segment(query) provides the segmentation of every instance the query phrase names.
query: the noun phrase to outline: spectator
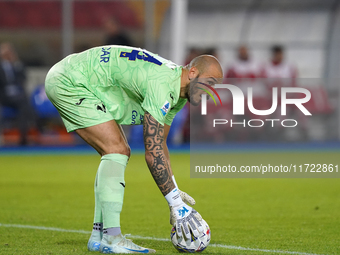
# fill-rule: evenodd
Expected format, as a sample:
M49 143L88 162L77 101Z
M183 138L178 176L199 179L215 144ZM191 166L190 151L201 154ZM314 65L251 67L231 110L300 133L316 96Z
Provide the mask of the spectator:
M296 86L297 70L295 66L289 62L285 61L284 51L284 47L280 45L274 45L271 49L271 59L268 63L264 65L262 72L262 77L267 78L266 81L268 93L270 95L272 94L272 90L274 87L278 89L278 102L277 110L270 116L270 118L282 120L284 118L281 114L281 95L280 91L281 87L289 87ZM299 127L301 134L306 133L306 122L304 116L299 115L299 111L297 111L297 108L291 105L287 106L286 118L299 119ZM291 135L288 131L290 130L279 128L274 129L269 129L266 134L273 139L280 140L288 140Z
M265 65L262 71L262 77L271 79L275 83L275 87L288 86L296 86L297 71L296 67L288 62L284 61L284 50L283 46L278 45L274 45L271 50L271 61Z
M33 120L32 116L33 116L25 90L24 86L25 84L25 72L24 67L17 55L13 47L10 43L7 42L0 44L0 102L2 106L13 108L17 113L18 123L18 127L20 131L20 144L23 145L27 144L27 135L29 124L30 119Z
M255 61L249 56L249 52L247 46L243 45L241 45L237 50L237 59L234 63L230 65L226 72L226 78L233 79L238 79L239 81L246 78L246 79L253 78L253 79L259 77L261 69L260 64Z
M116 19L112 17L107 17L103 19L104 27L104 28L106 32L105 45L119 45L132 46L130 39L128 38L126 34L122 31L120 26Z
M252 98L253 106L257 109L261 110L266 108L268 104L266 86L263 82L263 80L257 79L261 74L261 64L253 59L250 55L248 47L245 45L241 45L236 49L236 54L237 58L227 69L225 79L226 77L226 83L232 84L237 86L243 91L244 95L248 95L248 88L252 87ZM263 132L263 128L252 128L247 127L240 129L241 128L234 129L234 137L238 140L253 139L259 139L264 131ZM234 119L238 122L242 122L245 117L247 120L255 118L258 119L263 119L263 116L255 116L246 108L245 112L245 116L234 116Z

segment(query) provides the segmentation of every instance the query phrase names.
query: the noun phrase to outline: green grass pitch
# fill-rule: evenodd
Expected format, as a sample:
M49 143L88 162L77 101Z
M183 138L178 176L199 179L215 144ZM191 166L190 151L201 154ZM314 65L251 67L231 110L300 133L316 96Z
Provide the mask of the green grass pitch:
M190 179L189 166L190 159L189 154L173 154L171 157L173 170L179 187L194 197L197 203L195 207L209 224L212 232L212 244L228 245L228 247L211 246L206 249L205 254L281 254L274 251L291 251L287 254L340 254L340 179ZM91 254L86 247L89 233L73 233L36 229L30 229L4 226L4 224L15 224L91 231L94 206L93 183L100 157L95 155L2 155L0 159L0 240L0 254ZM124 234L128 233L145 237L168 238L168 242L156 240L134 239L137 244L156 249L158 254L177 254L170 241L169 209L166 202L154 182L145 164L143 154L134 154L131 158L126 171L126 184L125 199L121 219L122 230ZM331 152L315 153L300 153L301 163L305 163L309 159L318 160L327 156L334 162L339 162L339 153ZM255 153L230 154L234 162L240 161L244 164L250 164L260 156ZM274 163L283 153L271 153L267 155ZM229 246L249 247L254 250L240 250Z

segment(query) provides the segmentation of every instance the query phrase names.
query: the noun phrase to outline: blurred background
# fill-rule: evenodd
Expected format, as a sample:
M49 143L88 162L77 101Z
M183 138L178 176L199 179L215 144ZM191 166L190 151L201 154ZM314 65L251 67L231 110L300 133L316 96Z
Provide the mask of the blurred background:
M85 50L92 47L109 44L128 45L144 48L182 65L189 63L192 58L202 53L215 55L220 61L224 69L226 82L242 87L253 86L256 91L254 95L254 104L259 108L267 109L267 94L271 87L299 86L308 88L312 94L308 107L313 116L306 119L299 117L299 129L287 132L278 129L272 134L266 129L229 129L226 139L235 142L338 142L340 137L339 99L340 33L340 1L334 0L137 0L38 0L0 0L0 146L45 146L66 145L70 146L85 144L76 135L67 133L56 110L48 100L44 91L44 79L49 68L68 54ZM190 129L189 106L187 105L175 118L168 142L176 145L188 144L190 140ZM124 127L130 144L138 146L143 143L142 128L138 126ZM225 131L204 130L218 141ZM275 80L275 83L263 82L263 78ZM255 118L249 115L245 118Z

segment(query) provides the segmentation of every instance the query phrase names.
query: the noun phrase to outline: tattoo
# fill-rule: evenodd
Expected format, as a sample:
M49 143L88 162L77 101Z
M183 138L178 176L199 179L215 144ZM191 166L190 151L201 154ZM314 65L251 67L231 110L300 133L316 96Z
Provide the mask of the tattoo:
M154 179L160 190L164 196L170 192L175 186L172 180L171 168L163 149L164 133L164 127L159 123L147 112L145 112L144 117L143 132L144 136L145 152L148 157L147 163L150 171Z

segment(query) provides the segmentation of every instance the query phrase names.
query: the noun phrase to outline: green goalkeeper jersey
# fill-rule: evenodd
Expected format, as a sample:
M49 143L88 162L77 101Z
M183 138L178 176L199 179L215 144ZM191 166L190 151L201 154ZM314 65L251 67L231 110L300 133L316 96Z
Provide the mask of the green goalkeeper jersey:
M80 53L70 55L65 60L68 67L68 74L74 83L79 83L101 100L118 124L127 125L135 125L142 124L144 113L146 110L161 124L171 125L173 119L176 114L185 104L187 100L179 97L182 68L174 63L148 51L138 48L122 46L105 46L101 47L96 47Z

